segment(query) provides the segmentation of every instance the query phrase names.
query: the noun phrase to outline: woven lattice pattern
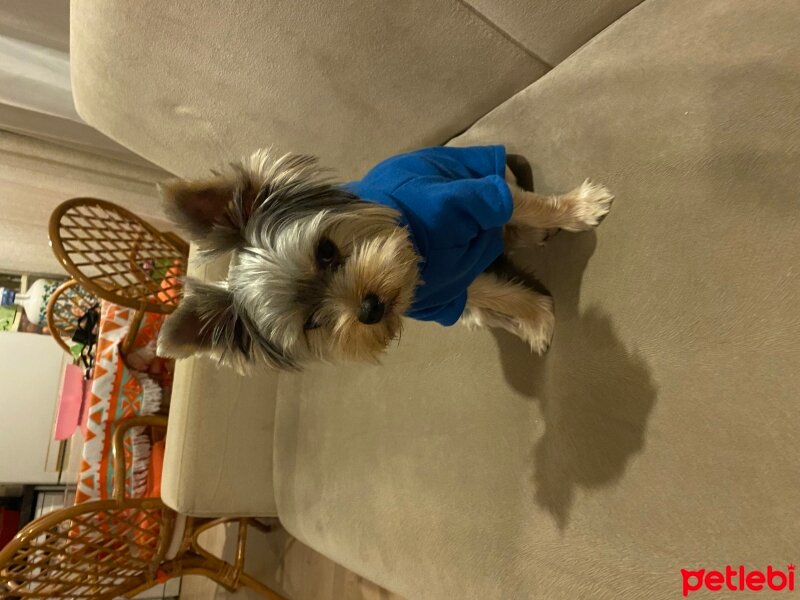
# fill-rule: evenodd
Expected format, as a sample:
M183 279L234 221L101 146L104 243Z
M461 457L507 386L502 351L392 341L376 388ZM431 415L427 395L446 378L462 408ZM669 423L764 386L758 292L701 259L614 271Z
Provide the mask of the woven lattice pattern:
M62 338L70 339L75 332L80 317L90 308L100 303L99 299L74 281L70 280L60 285L50 298L47 309L47 323L53 335Z
M186 271L187 248L176 241L175 236L163 234L133 214L111 203L94 199L83 198L66 201L55 211L51 220L50 235L54 251L66 269L90 291L109 301L133 308L144 307L151 312L170 312L178 304L180 293L180 278Z
M112 598L155 578L157 566L160 560L159 541L161 533L166 533L165 520L167 513L163 507L109 507L107 501L82 504L72 510L77 513L61 521L49 524L46 517L38 522L41 527L30 529L22 542L12 542L7 550L14 551L0 567L0 598Z

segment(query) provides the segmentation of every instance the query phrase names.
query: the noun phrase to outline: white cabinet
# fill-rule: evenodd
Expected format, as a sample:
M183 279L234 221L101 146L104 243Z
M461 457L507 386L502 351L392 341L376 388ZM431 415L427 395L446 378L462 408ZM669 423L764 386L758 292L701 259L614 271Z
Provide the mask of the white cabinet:
M58 482L59 453L61 444L53 439L54 425L62 375L66 364L71 358L48 336L28 333L6 332L0 334L0 483L32 483L41 484Z

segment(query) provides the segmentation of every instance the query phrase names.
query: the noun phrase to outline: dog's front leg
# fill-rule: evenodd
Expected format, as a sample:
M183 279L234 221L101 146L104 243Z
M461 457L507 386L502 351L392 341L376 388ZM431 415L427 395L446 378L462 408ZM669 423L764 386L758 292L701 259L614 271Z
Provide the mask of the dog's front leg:
M514 208L510 225L546 230L556 228L572 231L583 231L595 227L609 211L614 197L604 186L591 183L588 179L580 186L570 192L560 195L546 196L523 190L507 174L506 178L513 197Z
M543 354L549 346L555 325L552 297L539 293L521 283L502 278L492 273L483 273L468 287L466 308L461 318L461 322L471 327L499 327L516 335L528 343L532 350L539 354Z

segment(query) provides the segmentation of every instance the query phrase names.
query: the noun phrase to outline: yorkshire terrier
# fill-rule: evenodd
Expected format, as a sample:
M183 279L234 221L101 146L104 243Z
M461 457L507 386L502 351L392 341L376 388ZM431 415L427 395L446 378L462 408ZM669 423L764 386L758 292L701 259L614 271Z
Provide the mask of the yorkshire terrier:
M339 185L328 179L313 156L287 154L276 159L269 150L260 150L227 171L199 181L174 180L161 187L170 215L198 244L201 258L233 252L227 282L205 283L188 279L182 303L164 324L157 347L160 355L177 358L204 353L241 369L259 363L282 369L298 369L312 359L374 361L401 332L403 315L449 326L459 321L469 326L499 327L517 335L539 354L547 350L554 330L553 302L548 292L522 278L489 268L517 244L552 230L583 231L595 227L609 211L613 197L605 187L586 182L567 194L545 196L522 189L507 164L504 146L460 148L434 147L396 156L379 163L360 181Z

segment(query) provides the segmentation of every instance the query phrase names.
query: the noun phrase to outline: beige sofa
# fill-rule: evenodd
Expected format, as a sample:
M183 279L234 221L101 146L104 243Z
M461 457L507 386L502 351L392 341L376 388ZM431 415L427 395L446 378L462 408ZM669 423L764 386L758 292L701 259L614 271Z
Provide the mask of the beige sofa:
M800 430L797 425L800 354L800 7L796 0L610 0L594 2L452 0L395 2L178 2L73 0L71 53L76 104L82 117L115 140L174 173L191 176L262 145L318 154L346 180L391 153L425 145L502 143L530 160L538 191L564 190L591 175L618 195L614 210L595 234L559 234L542 250L525 257L556 297L557 329L550 353L539 359L508 335L409 322L401 344L389 352L382 366L317 366L300 375L264 374L245 380L199 359L179 365L171 415L163 496L166 502L188 514L277 514L290 533L331 558L407 598L661 599L679 597L682 569L782 566L800 559ZM222 277L225 264L199 268L199 276Z

